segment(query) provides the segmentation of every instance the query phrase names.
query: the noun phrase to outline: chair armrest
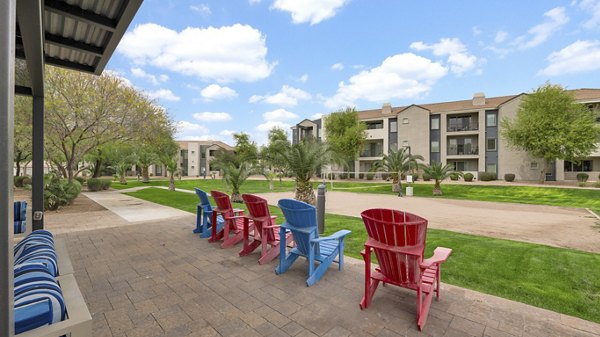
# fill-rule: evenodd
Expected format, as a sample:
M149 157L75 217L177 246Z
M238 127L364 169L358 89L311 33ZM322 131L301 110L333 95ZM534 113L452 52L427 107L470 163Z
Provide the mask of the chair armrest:
M312 243L320 242L330 240L337 240L344 239L347 235L351 233L351 231L349 230L340 230L335 233L329 236L312 239L309 241Z
M434 252L433 256L429 258L422 261L420 265L424 269L428 268L433 265L440 264L446 261L452 252L452 249L441 247L437 247L434 251Z

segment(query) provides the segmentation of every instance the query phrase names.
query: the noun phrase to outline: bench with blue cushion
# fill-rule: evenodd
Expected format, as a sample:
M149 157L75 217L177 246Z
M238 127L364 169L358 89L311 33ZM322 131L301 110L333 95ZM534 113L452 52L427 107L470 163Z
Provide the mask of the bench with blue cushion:
M21 234L26 232L26 221L27 201L16 201L13 203L14 207L14 234Z

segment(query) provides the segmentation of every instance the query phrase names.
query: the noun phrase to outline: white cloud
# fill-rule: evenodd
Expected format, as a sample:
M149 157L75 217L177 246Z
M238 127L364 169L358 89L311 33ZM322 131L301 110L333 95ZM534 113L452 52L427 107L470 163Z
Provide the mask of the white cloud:
M526 49L538 46L544 42L553 34L569 22L569 18L566 14L564 7L556 7L544 13L545 21L529 29L527 34L517 37L513 43L520 49Z
M228 87L215 84L211 84L201 90L201 95L205 100L210 101L231 98L239 96L236 91Z
M176 124L176 135L175 135L177 139L194 139L200 137L199 133L200 134L206 134L210 131L204 126L199 124L193 123L186 121L178 121Z
M148 96L153 99L156 99L170 101L179 101L180 97L175 95L170 89L157 89L159 90L151 91L147 92Z
M144 79L151 83L155 85L159 85L161 83L159 82L164 82L168 80L170 78L166 75L159 75L158 77L152 74L146 72L141 68L137 67L135 68L131 68L130 70L132 75L135 77Z
M325 115L322 113L315 113L317 114L313 114L311 117L312 120L319 119L323 117Z
M260 0L249 0L249 4L251 5L258 4L262 1Z
M254 95L250 97L249 102L254 103L261 102L275 105L286 106L296 106L300 100L308 100L312 98L310 94L300 89L288 86L289 85L283 85L282 89L278 93L271 95L259 96L261 95Z
M433 85L441 78L447 75L448 69L441 64L411 53L405 53L392 56L385 59L380 66L367 70L362 71L349 79L348 84L340 82L337 92L333 97L326 99L325 104L328 108L337 109L346 106L354 106L356 100L362 99L377 103L388 102L392 99L413 99L428 93Z
M219 132L219 135L223 136L230 137L235 133L236 133L236 131L230 130L229 130L225 129L227 130L221 130L223 131Z
M551 53L547 58L549 65L545 68L539 71L537 75L550 76L556 76L575 73L596 71L600 69L600 40L594 40L592 41L577 41L556 52Z
M212 13L210 7L205 4L200 4L196 5L191 5L190 8L192 10L200 13L203 15L211 15Z
M212 27L204 28L188 27L180 32L152 23L137 25L133 30L125 34L118 48L119 52L139 65L149 64L156 67L187 75L193 75L205 80L212 80L222 83L237 81L253 82L268 77L276 64L266 61L267 48L266 43L266 37L258 30L248 25L237 24L218 28Z
M302 83L306 83L308 80L309 79L309 75L308 74L304 74L297 80Z
M291 127L291 125L283 122L277 121L267 121L267 122L260 124L255 128L257 131L266 133L275 127L278 127L285 130L289 130Z
M317 24L336 15L336 12L350 0L275 0L270 8L288 12L292 15L292 21L296 24L310 22L311 26Z
M222 122L232 120L232 118L230 114L223 112L198 112L200 113L195 113L193 114L193 118L199 121L206 122Z
M419 41L411 43L410 48L418 51L427 50L431 50L435 56L448 56L447 61L450 66L451 71L459 75L476 67L478 63L478 58L475 56L470 54L464 44L457 38L441 38L438 43L429 44Z
M292 112L280 108L263 114L263 119L266 121L277 121L294 120L299 118L300 117L296 114Z
M508 33L504 31L498 31L496 34L495 39L494 37L494 42L499 44L505 41L508 36Z
M579 5L581 9L582 9L589 13L592 17L588 20L583 23L584 28L591 29L595 28L600 27L600 0L583 0Z
M344 67L343 63L336 63L331 66L331 70L333 70L340 71L344 69Z

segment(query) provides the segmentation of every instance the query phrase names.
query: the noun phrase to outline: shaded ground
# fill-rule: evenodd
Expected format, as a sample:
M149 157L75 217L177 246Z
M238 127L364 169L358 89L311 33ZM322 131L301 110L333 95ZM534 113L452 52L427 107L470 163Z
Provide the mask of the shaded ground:
M596 225L599 221L584 209L550 206L459 200L407 197L400 198L396 196L332 191L326 194L326 212L359 217L361 211L370 208L394 208L417 214L428 219L430 228L437 228L466 233L549 245L559 247L571 248L600 254L600 228ZM293 198L293 192L283 193L264 193L260 195L268 200L270 204L276 205L279 198Z
M320 282L309 288L305 287L306 264L300 260L284 275L274 275L275 262L261 266L257 264L257 254L241 258L236 254L239 247L223 250L191 233L193 216L129 224L120 217L121 225L112 228L90 229L105 226L105 221L87 213L89 228L57 235L66 239L75 270L75 275L93 316L95 336L398 336L600 336L600 325L515 302L443 284L442 300L433 304L425 330L421 334L415 329L415 293L388 286L377 291L372 307L362 312L358 306L363 287L363 263L348 257L344 272L331 268ZM80 229L79 219L72 217L61 224L63 230L69 226ZM47 229L55 232L56 226L50 214Z

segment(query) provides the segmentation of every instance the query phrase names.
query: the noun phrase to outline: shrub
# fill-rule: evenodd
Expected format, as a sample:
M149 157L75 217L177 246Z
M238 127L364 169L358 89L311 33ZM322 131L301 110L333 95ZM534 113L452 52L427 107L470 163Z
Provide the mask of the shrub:
M53 174L50 174L44 177L44 208L47 210L55 210L62 206L69 204L78 196L81 191L81 184L77 181L69 182L66 180L60 178Z
M579 182L576 184L580 187L585 187L586 186L586 182Z
M97 178L91 178L87 180L87 186L89 191L93 192L100 191L102 188L102 180Z
M453 172L449 174L450 179L454 181L455 181L459 180L460 174L457 172Z
M464 181L467 182L472 182L474 178L474 175L471 173L465 173L463 177Z
M367 173L367 177L366 175L367 180L373 180L375 175L373 172L371 172Z
M390 179L390 174L388 173L382 173L381 176L382 179L386 181L389 181Z
M479 180L482 181L490 181L495 180L497 179L497 175L496 173L488 172L479 172Z
M79 185L84 185L85 181L85 178L81 176L76 176L75 179L76 180L81 184Z
M107 190L111 187L112 181L111 179L101 179L101 189L103 190Z
M341 173L340 175L340 179L348 179L348 174L344 172L345 173Z
M359 173L359 179L364 179L364 173Z
M515 175L515 174L510 173L506 173L504 176L504 180L507 182L512 182L514 181L516 176Z
M584 172L580 173L579 173L576 175L577 179L578 182L583 183L587 182L588 178L589 180L589 175L586 173L582 173Z
M415 182L419 180L419 174L417 173L413 174L412 175L413 182Z
M14 183L15 187L22 187L25 185L31 185L31 177L29 176L15 176L14 179Z
M429 181L431 180L431 176L429 174L425 173L423 173L422 177L424 181Z
M328 173L327 175L327 179L330 180L335 180L336 178L336 177L335 173Z

